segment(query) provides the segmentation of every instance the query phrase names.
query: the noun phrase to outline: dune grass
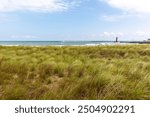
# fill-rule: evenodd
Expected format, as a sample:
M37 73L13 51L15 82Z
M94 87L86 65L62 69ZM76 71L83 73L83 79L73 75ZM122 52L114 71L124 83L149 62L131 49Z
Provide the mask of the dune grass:
M150 100L150 45L131 45L119 46L115 46L111 46L79 47L6 47L0 46L0 99L12 99L16 100L29 99L31 100L36 99L46 99L44 100L53 99L76 99L89 99L96 100L94 99L113 100L119 99L122 100L135 99L140 100L145 99Z

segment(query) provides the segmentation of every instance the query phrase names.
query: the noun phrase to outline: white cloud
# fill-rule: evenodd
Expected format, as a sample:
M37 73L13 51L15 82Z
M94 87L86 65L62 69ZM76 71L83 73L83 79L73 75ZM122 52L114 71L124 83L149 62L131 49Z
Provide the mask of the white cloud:
M7 12L18 11L22 11L26 10L40 12L48 12L61 11L66 10L76 2L69 2L69 0L0 0L0 12Z
M123 18L121 17L123 16L115 15L104 15L102 16L101 17L101 18L107 21L117 21Z
M38 36L30 35L12 35L11 38L18 39L35 39L40 38Z
M150 0L101 0L99 1L103 1L114 7L124 10L130 12L145 13L150 13L150 9L149 4L150 6Z
M140 36L149 37L150 36L150 32L138 31L135 33L135 35Z
M8 16L4 14L0 14L0 21L9 21L9 17Z
M138 18L142 19L145 18L143 15L139 14L125 13L121 13L123 14L112 14L114 15L110 14L102 15L101 14L100 19L112 22L118 21L130 18Z
M101 36L106 37L111 37L121 36L125 35L121 32L103 32L101 35Z

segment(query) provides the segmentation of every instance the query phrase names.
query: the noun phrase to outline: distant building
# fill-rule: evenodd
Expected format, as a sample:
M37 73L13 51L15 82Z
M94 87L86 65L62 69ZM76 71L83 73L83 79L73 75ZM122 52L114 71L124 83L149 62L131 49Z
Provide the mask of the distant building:
M148 43L150 43L150 39L146 39L148 40L143 40L143 42Z
M150 39L146 39L148 40L143 40L143 42L150 42Z

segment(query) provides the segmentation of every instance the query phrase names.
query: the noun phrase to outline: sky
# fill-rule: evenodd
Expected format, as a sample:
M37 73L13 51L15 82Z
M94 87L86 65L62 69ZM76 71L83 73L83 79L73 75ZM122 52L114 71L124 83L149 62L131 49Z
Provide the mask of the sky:
M8 40L13 41L17 40L26 41L34 41L32 40L41 41L57 41L62 40L73 41L77 40L101 41L110 41L115 40L116 35L121 41L128 41L147 40L150 36L150 10L149 3L150 5L150 0L0 0L0 41L4 41Z

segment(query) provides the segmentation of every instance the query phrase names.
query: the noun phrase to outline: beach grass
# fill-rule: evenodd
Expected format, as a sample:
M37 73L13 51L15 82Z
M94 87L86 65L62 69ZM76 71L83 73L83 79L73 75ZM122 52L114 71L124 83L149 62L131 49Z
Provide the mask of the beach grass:
M144 100L142 99L149 100L150 98L150 45L114 45L112 46L82 46L76 46L50 47L25 47L21 46L15 47L8 47L0 46L0 99L9 100L47 100L51 99L60 100L65 99L84 100L88 99L95 100L99 99L106 100Z

